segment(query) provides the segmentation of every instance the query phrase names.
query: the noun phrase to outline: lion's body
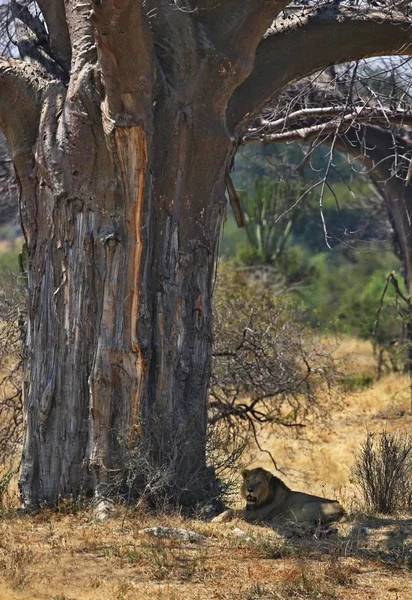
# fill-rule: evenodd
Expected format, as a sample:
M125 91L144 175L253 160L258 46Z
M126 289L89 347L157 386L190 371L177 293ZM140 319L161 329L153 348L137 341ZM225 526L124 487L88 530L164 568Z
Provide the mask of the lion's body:
M337 501L292 490L281 480L265 469L259 468L243 472L243 482L241 490L242 495L246 502L245 510L227 510L215 519L224 522L236 517L244 518L249 521L268 521L276 519L291 520L299 522L329 523L338 520L346 513Z

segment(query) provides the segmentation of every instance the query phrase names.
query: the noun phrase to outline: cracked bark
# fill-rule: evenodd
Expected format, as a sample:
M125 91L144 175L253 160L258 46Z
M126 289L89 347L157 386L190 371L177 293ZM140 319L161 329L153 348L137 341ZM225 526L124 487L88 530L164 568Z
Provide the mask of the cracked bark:
M24 504L56 503L61 495L83 491L105 496L125 463L124 435L128 444L141 443L147 448L153 464L171 473L169 493L174 501L189 505L214 492L212 475L207 469L205 455L208 383L210 374L212 317L211 301L220 227L225 209L225 178L238 140L231 137L227 119L228 101L254 71L256 50L261 37L284 3L253 0L236 0L237 18L229 19L231 2L204 4L204 11L179 10L169 1L139 3L126 0L64 2L65 18L46 0L39 2L49 30L48 53L62 69L46 74L33 66L39 55L29 50L30 65L12 61L0 61L0 122L13 149L21 190L22 223L27 242L29 297L24 384L26 429L20 485ZM8 108L17 90L20 98L12 115ZM318 61L305 61L308 73L318 67ZM157 12L149 27L147 17L154 3ZM292 61L287 77L291 80L296 76ZM254 95L256 106L263 102L266 91L259 99ZM66 80L70 60L70 79Z

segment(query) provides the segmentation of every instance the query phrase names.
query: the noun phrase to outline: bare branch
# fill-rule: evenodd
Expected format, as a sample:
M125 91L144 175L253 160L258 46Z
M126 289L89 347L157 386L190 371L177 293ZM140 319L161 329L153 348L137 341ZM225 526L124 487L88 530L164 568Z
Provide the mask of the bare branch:
M48 29L49 35L49 42L50 50L53 56L67 74L70 72L71 57L71 49L69 33L66 20L64 0L38 0L37 2L40 8Z
M286 127L302 119L309 119L337 117L345 111L346 107L342 105L337 106L315 107L301 109L288 114L285 118L281 118L275 121L262 120L261 124L269 126L270 131L274 130L278 127ZM396 125L412 124L412 111L400 109L392 110L379 107L360 106L354 108L353 113L356 117L357 121L386 121Z
M232 208L233 213L235 217L238 228L244 227L245 224L243 212L240 198L236 190L230 175L230 171L227 167L225 177L226 185L230 203Z
M98 48L98 52L104 80L108 116L118 124L123 125L129 125L144 121L151 110L153 61L151 35L143 14L141 3L134 0L124 0L101 2L94 0L94 10L92 16Z
M347 114L342 114L344 107L330 107L302 109L291 114L287 117L268 124L269 128L255 135L253 131L243 138L243 143L251 143L259 141L265 144L283 142L302 141L306 142L316 139L321 139L337 131L343 132L356 123L365 123L376 121L382 123L382 121L395 125L412 125L412 112L399 110L391 112L383 109L372 107L364 107L356 108ZM308 125L285 131L271 133L276 126L288 126L299 118L306 117L312 118L333 117L330 121Z
M411 21L400 13L373 12L328 5L325 9L303 18L296 16L287 22L286 26L278 26L258 45L255 66L251 74L233 95L229 105L228 115L230 129L244 128L253 116L287 85L329 65L360 58L389 54L412 54Z

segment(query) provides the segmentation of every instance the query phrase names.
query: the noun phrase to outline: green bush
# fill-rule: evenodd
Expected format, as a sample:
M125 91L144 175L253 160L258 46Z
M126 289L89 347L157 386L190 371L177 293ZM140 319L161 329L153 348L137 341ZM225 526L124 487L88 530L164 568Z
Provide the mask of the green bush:
M343 376L340 378L339 382L342 387L345 393L349 393L371 387L374 381L374 378L368 374L359 374L361 375Z
M339 332L366 339L371 338L388 272L399 267L399 262L391 252L375 244L369 244L367 252L352 251L344 253L322 253L310 259L310 283L296 292L307 308L313 325L320 325L323 329L332 328ZM399 338L402 323L393 305L395 294L391 287L386 294L382 310L380 326L377 331L376 343L382 343Z

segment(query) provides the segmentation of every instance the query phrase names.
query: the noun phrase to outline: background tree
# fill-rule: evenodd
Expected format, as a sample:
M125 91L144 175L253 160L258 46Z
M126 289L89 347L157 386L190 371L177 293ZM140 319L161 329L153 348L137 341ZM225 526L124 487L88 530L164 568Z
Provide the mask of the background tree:
M412 279L410 212L412 207L409 168L412 156L411 133L412 114L411 109L410 77L408 61L395 62L387 60L378 62L374 68L368 65L351 64L340 71L330 68L298 83L283 92L276 105L269 109L244 140L250 142L259 139L266 144L298 141L310 143L305 159L307 163L314 148L321 144L329 146L328 162L324 177L320 182L322 193L329 185L328 180L336 151L343 152L365 165L367 173L384 201L393 233L394 252L402 259L405 280L408 288ZM325 238L328 244L328 234L324 222Z
M302 186L299 180L285 173L277 180L266 178L256 178L254 182L253 191L241 194L245 228L249 244L243 251L244 259L248 262L273 266L277 264L283 254L292 230L293 225L298 215L297 202L302 193ZM280 218L286 216L285 220Z
M331 63L366 56L409 52L411 45L409 2L398 11L391 1L370 8L369 3L309 2L295 15L294 4L278 0L226 0L217 4L208 0L86 1L38 0L39 13L14 0L9 5L15 25L13 35L22 59L6 56L0 59L0 126L10 144L20 188L22 225L27 247L28 301L24 383L26 429L20 486L24 504L55 503L60 496L83 489L101 496L122 468L126 435L128 445L144 445L153 462L172 473L169 493L173 500L187 505L216 492L205 459L208 384L210 375L212 318L211 301L220 227L225 208L225 184L232 190L229 173L236 148L256 114L287 84ZM231 202L237 207L236 196L231 192Z
M303 80L285 90L273 107L266 109L265 114L256 124L247 141L252 141L258 136L265 143L283 143L294 140L310 142L304 162L308 162L314 149L321 144L329 147L327 165L321 184L320 205L326 245L331 238L323 213L322 203L325 189L332 189L328 180L336 151L344 152L357 162L361 161L384 202L393 234L393 246L395 252L402 262L402 269L407 289L411 293L411 245L412 233L410 224L411 196L410 180L412 151L411 140L411 84L409 59L396 60L384 59L373 63L355 63L336 69L332 67ZM366 315L365 323L370 334L374 334L380 358L386 350L393 351L395 338L394 317L386 314L383 322L373 328ZM406 340L410 339L410 319L405 306L402 311ZM381 295L375 284L374 296L377 307L377 298ZM365 312L361 309L363 292L358 299L360 303L357 311ZM411 353L410 342L406 341L407 353ZM384 279L380 283L376 282L383 289ZM404 306L402 294L399 298ZM397 355L400 348L396 345Z

